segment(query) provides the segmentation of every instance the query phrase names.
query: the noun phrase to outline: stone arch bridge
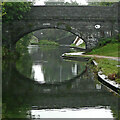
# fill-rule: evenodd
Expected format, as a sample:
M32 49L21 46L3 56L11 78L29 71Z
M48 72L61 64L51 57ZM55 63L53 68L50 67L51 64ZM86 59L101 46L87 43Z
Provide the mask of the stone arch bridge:
M30 12L25 15L22 20L14 20L10 25L3 23L3 37L5 36L7 37L7 41L10 40L7 43L4 39L2 43L9 47L14 47L16 43L20 38L29 33L37 30L51 28L55 28L65 30L71 32L77 36L78 36L83 39L86 44L87 49L91 49L95 47L98 43L99 42L99 38L104 37L110 37L118 34L120 28L118 22L120 17L118 12L119 10L119 3L117 3L112 6L34 6L32 7Z

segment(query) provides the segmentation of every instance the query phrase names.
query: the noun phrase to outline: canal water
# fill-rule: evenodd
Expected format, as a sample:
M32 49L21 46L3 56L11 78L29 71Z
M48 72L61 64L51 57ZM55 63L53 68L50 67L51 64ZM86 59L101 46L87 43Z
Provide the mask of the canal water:
M3 62L3 103L3 118L27 118L31 119L38 118L36 119L43 118L106 118L113 119L119 116L118 111L119 113L119 97L100 83L95 76L93 72L89 66L86 60L82 58L78 61L74 60L66 60L61 57L62 54L71 51L69 47L52 47L44 46L40 47L35 45L29 45L28 48L28 52L24 52L20 58L16 61L7 61Z

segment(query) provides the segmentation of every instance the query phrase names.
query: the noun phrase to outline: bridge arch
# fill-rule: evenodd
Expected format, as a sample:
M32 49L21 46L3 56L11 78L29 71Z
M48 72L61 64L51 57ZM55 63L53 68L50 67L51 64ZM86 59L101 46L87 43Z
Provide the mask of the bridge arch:
M33 27L31 27L29 26L33 24L31 23L32 24L28 23L30 24L26 24L24 28L23 28L20 30L24 32L21 32L21 33L17 35L17 38L14 42L15 45L16 43L19 39L32 32L45 29L54 29L63 30L67 32L69 32L76 36L77 36L82 39L84 40L85 44L86 42L83 38L82 35L79 30L67 24L63 23L60 24L62 25L58 25L58 22L57 25L48 25L44 26L44 24L51 24L49 23L43 23L43 25L39 24L38 26L37 24Z
M34 30L29 31L23 34L19 37L18 36L18 40L17 38L14 44L17 44L15 43L21 39L21 38L30 33L33 32L40 30L45 30L49 29L60 30L71 33L71 34L76 36L77 38L77 36L83 40L86 46L86 41L81 37L77 34L79 33L75 33L74 31L70 31L66 29L57 27L42 27L38 28ZM72 42L76 39L73 39L69 42L74 43Z

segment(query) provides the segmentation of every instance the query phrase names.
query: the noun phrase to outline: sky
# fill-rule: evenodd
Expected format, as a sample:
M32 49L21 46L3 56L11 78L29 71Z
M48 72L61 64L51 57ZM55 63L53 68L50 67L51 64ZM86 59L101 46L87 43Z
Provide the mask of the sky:
M44 5L44 1L47 1L45 0L35 0L35 5ZM75 0L80 4L84 5L88 5L87 4L86 0ZM70 0L65 0L65 2L70 2ZM74 0L72 0L74 1L76 1Z

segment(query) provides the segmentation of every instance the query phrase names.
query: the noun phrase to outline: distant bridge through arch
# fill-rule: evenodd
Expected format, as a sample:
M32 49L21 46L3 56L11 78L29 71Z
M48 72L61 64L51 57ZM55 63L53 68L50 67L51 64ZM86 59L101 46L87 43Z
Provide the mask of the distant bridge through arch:
M50 29L44 29L35 31L33 34L37 39L38 37L38 40L42 40L46 39L57 42L58 43L61 45L69 45L73 44L73 43L75 40L76 39L76 35L70 32L63 30L59 29L55 29L57 28L53 29L52 28Z
M29 33L37 30L51 28L55 28L65 30L70 32L82 38L86 44L86 48L89 49L96 47L99 41L99 38L104 37L110 37L119 33L119 26L118 22L120 18L118 12L120 3L117 3L112 6L34 6L30 9L32 10L20 20L15 20L9 25L3 23L3 36L7 36L10 44L7 44L3 39L3 43L7 46L15 46L16 43L20 38ZM96 25L100 26L98 29Z

